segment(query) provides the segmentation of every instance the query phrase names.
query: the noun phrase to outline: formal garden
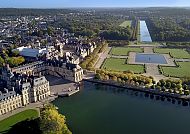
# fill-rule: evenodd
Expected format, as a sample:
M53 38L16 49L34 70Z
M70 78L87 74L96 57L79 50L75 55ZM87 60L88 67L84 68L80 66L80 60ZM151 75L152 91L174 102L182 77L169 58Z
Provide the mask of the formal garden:
M110 52L111 55L122 56L128 56L129 54L129 52L137 52L142 53L143 51L143 49L142 48L132 47L113 47Z
M107 58L104 62L101 68L104 69L110 70L123 71L131 71L137 74L141 74L145 72L145 70L144 65L139 65L127 64L127 59L115 58Z
M162 74L166 76L173 77L181 77L179 78L184 77L188 77L190 76L190 72L189 68L190 66L190 62L176 62L177 64L177 66L175 67L162 66L160 67L161 71Z
M189 59L190 58L190 54L184 49L177 49L163 48L155 48L154 51L155 53L166 54L170 54L171 57L179 59Z

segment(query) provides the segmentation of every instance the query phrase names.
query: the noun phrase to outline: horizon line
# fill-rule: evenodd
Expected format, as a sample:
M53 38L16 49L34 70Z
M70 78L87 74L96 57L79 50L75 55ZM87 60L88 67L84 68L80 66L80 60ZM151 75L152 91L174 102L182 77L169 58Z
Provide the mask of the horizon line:
M134 7L136 6L126 7L119 7L121 6L115 7L114 6L112 7L113 6L107 7L100 6L94 7L87 7L83 6L85 7L0 7L0 9L82 9L86 8L87 9L89 8L93 9L98 8L190 8L190 6L140 6Z

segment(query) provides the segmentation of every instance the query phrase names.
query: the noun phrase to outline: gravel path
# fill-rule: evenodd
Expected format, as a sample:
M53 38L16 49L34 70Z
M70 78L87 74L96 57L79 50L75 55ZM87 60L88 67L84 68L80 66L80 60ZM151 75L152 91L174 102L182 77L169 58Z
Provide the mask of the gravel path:
M99 59L95 65L95 68L100 68L105 59L107 58L111 49L111 47L109 47L102 53L100 53L99 58Z

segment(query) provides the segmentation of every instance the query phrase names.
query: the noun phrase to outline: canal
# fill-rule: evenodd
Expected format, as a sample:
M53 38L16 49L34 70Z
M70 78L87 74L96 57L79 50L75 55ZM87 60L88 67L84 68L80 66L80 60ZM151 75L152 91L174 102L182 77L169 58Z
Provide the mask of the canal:
M152 40L148 29L145 21L140 21L140 41L143 42L152 42Z
M139 93L138 96L134 95L134 91L126 90L119 88L97 84L95 84L88 82L84 82L80 92L77 94L67 98L60 98L56 99L53 103L59 108L59 112L65 115L70 129L72 130L73 134L184 134L190 132L190 126L189 128L190 120L190 107L184 107L180 105L165 101L166 102L159 101L152 99L146 98L143 94Z

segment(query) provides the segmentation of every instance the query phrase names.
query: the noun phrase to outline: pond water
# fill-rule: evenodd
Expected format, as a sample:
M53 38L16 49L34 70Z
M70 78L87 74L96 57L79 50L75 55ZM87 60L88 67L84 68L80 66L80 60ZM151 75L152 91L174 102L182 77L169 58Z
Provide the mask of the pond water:
M189 128L190 120L190 108L175 104L171 104L171 102L165 102L154 100L149 99L144 97L143 93L136 96L130 94L135 94L131 91L127 90L122 90L121 88L117 88L109 86L105 86L98 84L94 84L85 81L79 93L67 98L60 98L56 99L53 103L59 107L59 112L65 115L67 119L68 127L72 130L73 134L186 134L190 133L190 126Z
M162 64L167 64L167 62L164 56L159 54L148 54L138 53L137 55L136 53L135 62L145 63L149 63Z
M145 21L140 21L140 41L143 42L152 42L152 40L148 29Z

